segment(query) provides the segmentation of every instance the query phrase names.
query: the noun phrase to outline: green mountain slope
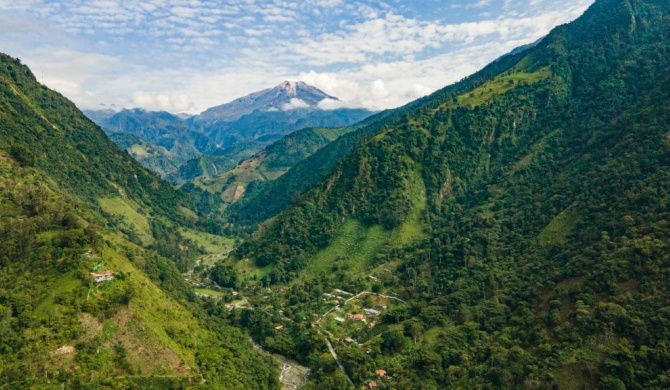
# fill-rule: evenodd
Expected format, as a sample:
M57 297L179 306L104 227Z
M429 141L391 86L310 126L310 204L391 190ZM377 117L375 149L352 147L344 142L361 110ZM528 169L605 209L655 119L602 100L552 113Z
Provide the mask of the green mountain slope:
M291 168L337 138L354 130L355 126L350 127L328 128L309 128L297 131L271 144L258 153L242 161L233 168L230 168L222 173L218 173L217 161L212 158L200 158L200 164L201 170L197 171L203 173L192 182L203 190L219 195L224 205L234 203L245 197L252 198L268 183L280 177ZM181 187L187 189L190 187Z
M180 206L186 205L184 198L167 183L147 171L117 148L96 125L82 115L76 107L57 93L37 83L29 69L7 56L2 54L0 72L3 98L0 102L0 148L27 166L32 166L43 171L55 180L66 190L75 192L77 196L91 200L103 197L118 196L127 198L142 205L149 206L169 215Z
M228 218L238 224L254 226L282 212L303 193L316 185L334 170L338 163L350 153L356 145L406 120L411 113L423 107L429 107L442 99L447 99L473 89L510 67L518 57L508 55L499 59L479 72L455 84L396 109L384 111L369 117L358 123L350 129L350 133L343 136L315 152L306 158L298 162L284 175L241 200L227 210Z
M158 146L148 142L135 135L126 133L109 133L109 138L122 149L126 151L136 160L146 168L164 177L170 172L175 172L179 169L180 165L184 163L184 159L177 153L175 153L174 148L170 150L162 146Z
M459 89L446 88L357 145L327 178L307 193L293 206L265 225L238 253L262 266L263 283L290 283L293 287L271 299L278 308L292 301L295 322L304 314L326 309L320 295L337 287L351 292L372 291L401 297L407 304L387 303L375 327L356 327L346 319L311 325L316 330L308 336L297 334L267 343L280 350L303 349L315 371L313 387L342 382L342 373L322 355L325 329L337 338L352 337L363 346L335 344L344 369L357 386L375 380L387 388L668 388L669 336L666 331L668 292L670 168L670 78L668 58L670 3L650 0L599 0L576 22L557 28L538 45L522 53L503 58ZM385 368L389 376L381 379L375 370ZM257 335L264 329L249 324Z
M200 250L195 243L182 237L175 224L191 225L196 216L189 210L184 196L145 169L119 149L66 99L38 83L28 68L12 58L0 53L0 388L23 389L82 388L91 389L124 388L162 389L171 388L279 388L277 371L271 360L256 353L242 332L207 314L180 273L189 267ZM94 272L111 279L96 282Z

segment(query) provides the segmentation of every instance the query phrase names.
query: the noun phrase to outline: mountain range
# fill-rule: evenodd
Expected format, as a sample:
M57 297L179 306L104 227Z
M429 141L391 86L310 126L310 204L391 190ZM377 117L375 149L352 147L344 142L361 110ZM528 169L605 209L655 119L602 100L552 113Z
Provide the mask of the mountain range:
M276 87L257 92L222 105L211 108L198 115L184 117L164 112L150 112L139 109L125 109L110 116L110 110L84 111L87 115L105 130L110 137L145 166L163 177L176 182L183 182L202 175L211 176L231 169L241 160L252 156L266 146L292 132L306 127L340 127L350 125L363 119L372 114L369 110L343 108L331 110L323 109L318 105L324 101L338 102L338 99L302 82L285 81ZM130 138L118 134L130 134L139 138L129 145Z
M300 364L310 369L303 389L670 389L670 285L670 59L670 3L664 0L597 0L577 21L557 27L538 43L503 56L473 75L403 107L378 113L354 124L338 128L306 127L258 151L213 179L201 174L179 190L145 169L117 147L69 101L37 82L28 68L9 56L0 57L0 388L280 388L287 372ZM160 139L166 134L131 123L145 112L126 113L125 129L137 129L116 141L170 150L141 140L140 131ZM227 122L208 121L200 127L157 115L153 123L173 124L169 134L199 133L218 144L206 131ZM232 105L239 122L261 114L250 97ZM290 83L279 87L284 104L305 105L287 95L303 87ZM239 131L233 149L264 132ZM221 244L220 233L234 234L235 244ZM220 202L234 202L221 213ZM220 147L205 159L226 151Z

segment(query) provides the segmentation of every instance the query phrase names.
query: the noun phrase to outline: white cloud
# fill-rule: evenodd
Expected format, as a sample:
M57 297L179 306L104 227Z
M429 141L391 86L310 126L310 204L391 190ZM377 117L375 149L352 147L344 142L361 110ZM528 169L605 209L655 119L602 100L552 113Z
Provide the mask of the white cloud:
M104 103L128 107L195 113L287 79L303 80L340 99L323 101L319 107L330 109L341 107L366 107L375 110L399 106L467 76L497 57L522 44L531 42L546 34L552 26L576 18L593 0L567 0L561 3L535 0L504 3L484 0L466 3L477 7L475 13L495 15L467 23L454 23L439 19L439 15L422 15L403 11L396 1L385 4L380 2L328 0L279 0L268 2L237 0L222 2L211 0L141 0L130 2L115 0L65 0L54 2L44 0L0 1L0 50L20 58L31 67L39 79L44 71L44 82L67 96L83 108L94 108Z
M333 110L347 107L346 103L340 100L330 99L331 98L326 98L319 102L317 106L319 109L326 110Z
M132 102L134 107L141 107L148 110L173 112L177 113L190 111L196 106L187 95L168 94L152 92L138 91L133 94L133 98Z
M289 103L282 105L282 110L284 111L288 111L301 108L308 108L309 104L302 100L298 98L292 98Z

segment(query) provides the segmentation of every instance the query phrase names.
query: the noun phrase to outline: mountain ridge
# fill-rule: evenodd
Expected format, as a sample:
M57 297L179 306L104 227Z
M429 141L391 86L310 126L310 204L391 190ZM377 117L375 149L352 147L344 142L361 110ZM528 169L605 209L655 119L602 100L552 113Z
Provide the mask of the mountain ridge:
M278 285L272 303L280 308L291 302L291 313L327 313L311 324L318 329L306 337L295 336L290 346L267 342L285 353L303 347L324 330L355 342L334 344L341 369L318 371L310 388L351 382L362 386L374 380L390 388L410 388L417 383L426 388L667 388L668 335L660 329L659 312L670 296L665 277L670 261L668 254L670 175L668 60L657 54L669 50L670 2L650 0L598 0L577 21L556 28L534 48L500 60L459 86L446 88L358 142L325 178L297 197L289 208L264 224L227 265L240 269L251 260L263 271L260 285ZM383 294L405 300L407 304L351 303L337 300L346 292ZM357 325L358 317L374 322L375 326ZM313 357L308 363L317 368L324 361ZM259 341L264 331L250 324ZM324 297L331 305L313 302ZM391 376L381 378L380 367Z

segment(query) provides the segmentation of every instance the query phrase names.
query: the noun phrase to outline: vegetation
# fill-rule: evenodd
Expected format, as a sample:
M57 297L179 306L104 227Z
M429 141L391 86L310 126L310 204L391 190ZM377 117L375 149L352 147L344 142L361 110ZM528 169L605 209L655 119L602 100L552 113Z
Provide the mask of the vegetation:
M113 144L67 100L37 83L30 71L17 60L0 53L0 279L0 388L22 389L27 388L216 388L279 388L278 372L271 358L254 352L244 333L219 318L209 316L180 272L190 268L202 251L201 247L181 233L196 224L197 215L188 209L188 200L168 184L148 172Z
M300 360L313 368L309 388L347 388L347 376L359 387L375 379L382 388L655 388L667 388L669 364L667 322L669 247L670 151L668 147L670 96L667 56L670 26L670 4L653 0L599 0L578 21L557 28L533 48L500 59L481 72L406 109L401 116L351 134L352 146L332 162L324 180L299 197L294 205L261 227L254 238L241 246L237 255L273 269L266 280L276 294L261 294L250 300L254 306L283 308L282 313L257 311L232 317L269 348ZM316 319L335 305L323 302L336 289L395 294L408 303L389 304L374 328L329 320L324 326ZM344 233L355 228L364 238L391 235L419 216L417 238L403 243L391 239L371 250L343 251ZM336 333L341 326L356 342L349 345L330 337L346 373L339 369L325 347L326 330ZM282 208L271 205L268 213L247 203L237 213L259 221ZM326 147L271 184L287 183L292 174L327 154ZM347 265L359 252L369 264ZM344 145L346 136L330 145ZM374 372L384 368L384 379Z

